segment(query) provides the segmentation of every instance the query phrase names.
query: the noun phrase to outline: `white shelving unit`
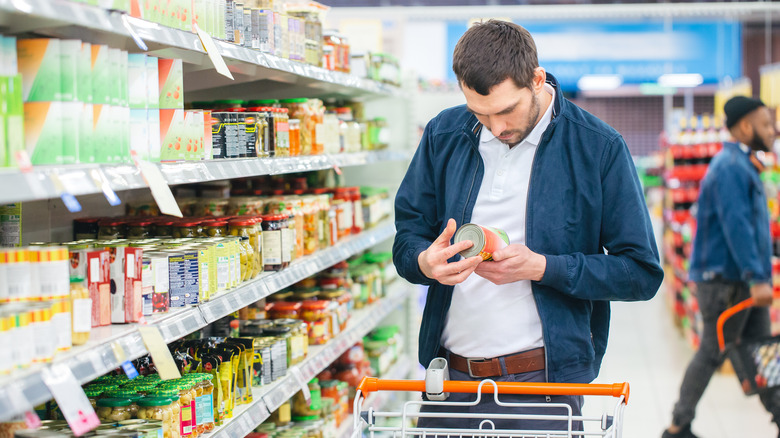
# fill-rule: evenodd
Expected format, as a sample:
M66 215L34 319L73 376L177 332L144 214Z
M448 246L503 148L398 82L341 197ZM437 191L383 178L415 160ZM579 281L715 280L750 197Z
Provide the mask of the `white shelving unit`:
M394 161L401 161L407 158L406 154L388 150L382 151L366 151L354 153L292 157L243 159L230 159L156 164L169 185L186 184L219 180L312 171ZM93 173L98 172L98 181L106 180L114 191L123 191L148 187L139 169L133 164L110 165L106 164L88 164L84 165L50 166L37 166L27 173L14 169L0 169L0 187L13 187L14 191L0 191L0 204L58 198L61 192L54 183L53 175L57 178L67 192L76 196L102 193L102 188L96 183Z
M144 53L158 57L183 59L184 69L184 92L187 102L218 99L336 98L366 101L380 115L392 109L402 94L399 88L358 77L280 58L223 41L216 41L216 45L233 76L234 81L217 73L196 34L131 17L126 14L67 0L0 0L0 27L4 35L34 34L58 38L75 38L137 53L142 52L136 41L140 38L149 47ZM16 202L30 203L22 212L34 212L33 226L23 228L25 233L62 231L73 217L59 207L57 201L64 191L76 196L95 195L103 192L100 181L104 179L115 192L124 192L148 187L136 165L128 164L84 164L61 166L36 166L25 172L14 169L0 169L0 204ZM170 343L202 328L225 316L389 239L396 233L392 221L388 220L375 227L340 241L332 247L296 261L283 271L268 273L199 305L149 317L144 323L159 329L165 342ZM310 348L308 358L276 382L253 391L254 403L236 408L235 415L211 435L215 437L240 437L251 431L300 388L299 379L310 380L403 303L408 308L407 298L414 289L402 279L397 279L391 286L387 297L353 314L348 328L324 346ZM93 328L89 343L57 355L51 364L38 364L0 378L0 422L22 414L23 407L13 404L11 394L21 394L33 407L53 397L42 380L42 371L54 365L67 365L79 382L84 384L121 366L114 349L119 345L129 360L148 354L136 323ZM401 164L410 158L403 146L387 150L340 154L262 159L247 158L156 164L169 186L219 180L374 165ZM371 172L355 180L397 187L397 181L379 180ZM85 212L99 216L110 210L93 202Z
M169 343L200 329L217 320L288 286L308 277L390 238L395 232L393 222L387 221L374 228L341 241L332 247L292 263L289 268L275 273L268 273L229 292L224 293L201 305L172 311L149 319L148 324L156 326L162 334L165 341ZM119 367L120 363L115 355L112 345L117 342L124 350L128 359L134 359L148 353L138 330L138 323L93 328L89 343L56 356L53 364L66 364L80 382L84 383ZM49 365L40 365L14 373L0 380L0 422L22 413L21 407L13 404L8 394L12 387L18 389L33 406L51 399L51 394L42 379L42 370Z

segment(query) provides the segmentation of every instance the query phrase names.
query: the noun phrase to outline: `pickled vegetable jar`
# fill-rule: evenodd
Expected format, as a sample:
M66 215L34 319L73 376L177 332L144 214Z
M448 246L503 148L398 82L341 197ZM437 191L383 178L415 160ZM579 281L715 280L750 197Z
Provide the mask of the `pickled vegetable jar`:
M169 398L156 396L157 397L146 397L138 402L139 408L138 418L148 420L155 420L162 421L163 438L180 438L180 431L179 433L180 426L179 413L180 409L177 402Z
M132 419L131 408L132 403L129 399L123 398L102 398L97 400L97 414L99 419L104 422L117 422Z
M303 302L301 310L301 317L306 323L308 327L308 339L309 345L321 345L326 343L331 337L330 324L331 317L330 302L318 300L316 301L307 301Z

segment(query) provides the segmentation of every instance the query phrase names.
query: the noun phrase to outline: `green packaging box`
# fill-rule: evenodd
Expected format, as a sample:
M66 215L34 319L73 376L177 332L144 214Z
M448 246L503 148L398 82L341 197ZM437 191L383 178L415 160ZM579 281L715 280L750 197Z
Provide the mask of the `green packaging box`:
M5 117L5 127L8 165L14 167L17 165L16 158L16 153L25 149L24 132L24 107L22 95L23 85L21 74L18 74L12 77L5 78L7 85L7 111Z
M131 109L129 110L130 114L130 151L134 151L139 159L147 161L149 160L150 148L150 133L149 126L147 122L147 109Z
M79 64L81 57L81 40L60 40L60 60L61 82L61 100L65 102L74 102L78 100Z
M160 134L161 150L160 161L182 161L187 158L186 149L186 141L183 145L183 141L186 137L185 112L183 109L160 109Z
M26 102L24 106L24 129L25 147L33 165L52 164L63 164L63 111L62 102Z
M160 162L161 158L160 113L160 109L147 109L147 123L149 134L149 160L152 162Z
M62 100L61 69L61 48L59 39L38 38L36 39L21 39L17 41L17 55L18 67L23 79L23 98L25 102L46 102Z
M93 104L93 154L95 163L107 163L111 162L111 152L108 147L111 143L114 135L114 115L112 106L104 104Z
M94 112L92 103L81 103L79 142L79 159L81 163L96 163L94 144L93 140L95 127L94 124Z
M128 71L127 75L128 81L128 104L131 109L147 109L147 71L146 64L148 56L144 54L129 54L128 59Z
M158 58L159 89L159 109L183 109L183 65L181 59L170 59Z
M83 103L77 102L61 102L62 136L62 164L68 164L81 163L80 156L80 133L82 124L81 115L83 108Z
M92 82L92 98L94 104L111 105L111 97L112 91L111 81L112 81L108 46L94 44L91 46L92 58L91 62Z
M82 42L79 54L77 70L78 79L77 80L77 100L84 103L93 103L92 61L92 44L87 42Z

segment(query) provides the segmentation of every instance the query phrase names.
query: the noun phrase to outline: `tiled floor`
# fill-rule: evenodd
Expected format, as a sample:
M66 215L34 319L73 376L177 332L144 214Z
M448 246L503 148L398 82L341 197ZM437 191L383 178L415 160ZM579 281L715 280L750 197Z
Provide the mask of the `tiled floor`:
M631 303L613 303L610 342L597 383L630 382L631 392L625 415L624 438L659 438L671 419L671 410L677 398L680 384L685 368L693 353L674 326L666 304L666 298L662 289L651 302ZM734 375L715 374L698 407L692 430L701 438L740 438L744 437L773 438L777 436L777 429L757 397L744 397ZM585 413L600 415L605 406L605 401L591 398L586 401Z

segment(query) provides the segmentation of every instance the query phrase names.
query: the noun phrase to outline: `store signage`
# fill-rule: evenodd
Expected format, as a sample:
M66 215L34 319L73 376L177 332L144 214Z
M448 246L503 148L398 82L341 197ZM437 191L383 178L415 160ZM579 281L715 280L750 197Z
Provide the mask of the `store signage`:
M625 84L655 83L660 75L672 73L679 74L696 73L701 74L705 84L717 83L725 77L740 78L742 69L741 26L738 22L723 21L717 22L706 22L674 21L667 26L664 22L624 23L563 22L551 23L524 23L520 20L514 20L529 30L534 38L538 49L540 65L557 78L566 91L576 91L578 79L586 75L621 75ZM451 22L448 26L448 62L451 67L452 52L457 41L467 28L467 23ZM455 82L455 76L449 68L448 79Z

